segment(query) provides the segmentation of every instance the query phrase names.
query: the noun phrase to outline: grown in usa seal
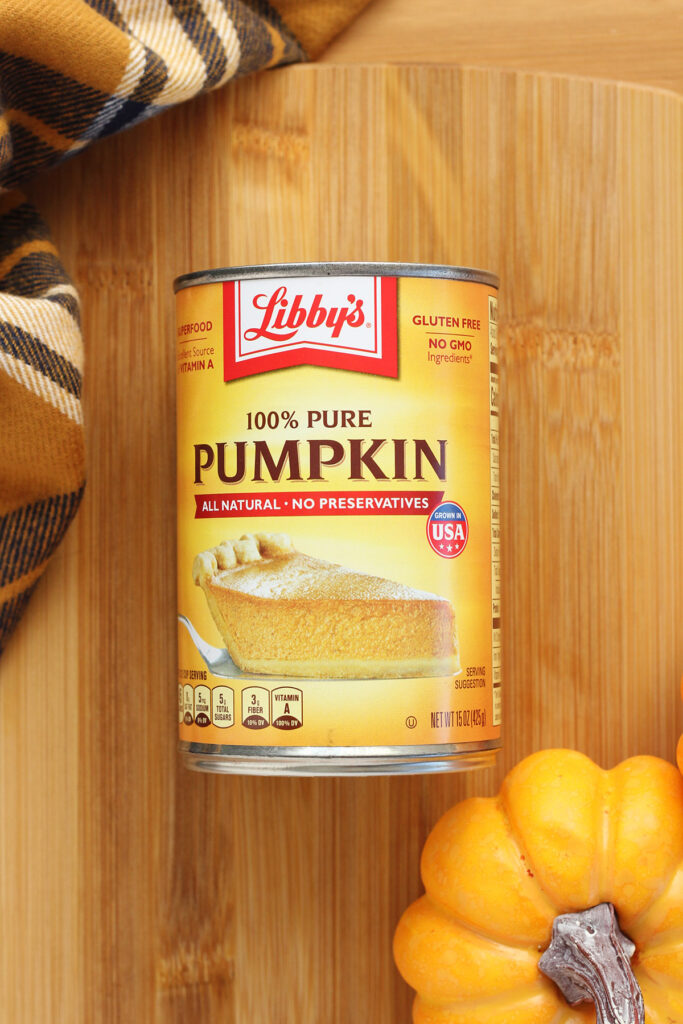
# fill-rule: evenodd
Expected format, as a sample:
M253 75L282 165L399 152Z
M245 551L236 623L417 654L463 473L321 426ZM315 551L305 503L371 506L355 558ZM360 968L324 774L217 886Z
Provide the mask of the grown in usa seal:
M466 546L469 535L469 526L467 517L463 508L456 502L448 501L440 503L430 514L427 521L427 538L431 548L440 556L446 558L454 558L460 555Z

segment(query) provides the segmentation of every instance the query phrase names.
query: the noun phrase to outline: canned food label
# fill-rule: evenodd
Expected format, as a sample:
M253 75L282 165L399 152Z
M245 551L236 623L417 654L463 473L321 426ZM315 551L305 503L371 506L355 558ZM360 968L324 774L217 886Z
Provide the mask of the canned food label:
M497 301L494 287L469 281L378 275L241 280L192 285L177 292L179 700L179 737L229 754L232 747L362 748L497 744L501 726L499 437L498 423Z

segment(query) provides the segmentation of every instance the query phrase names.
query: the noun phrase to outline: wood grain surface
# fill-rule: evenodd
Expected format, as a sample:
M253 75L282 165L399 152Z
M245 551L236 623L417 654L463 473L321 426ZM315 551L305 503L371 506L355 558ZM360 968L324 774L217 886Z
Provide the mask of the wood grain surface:
M563 4L547 0L480 0L476 4L449 0L374 0L325 51L321 60L332 63L395 62L454 63L520 70L552 72L639 83L683 93L683 5L680 0L577 0Z
M409 1024L411 994L391 965L391 933L404 906L420 892L418 857L426 834L443 810L465 794L493 794L505 769L541 746L574 745L606 765L643 752L671 758L683 724L677 687L683 664L683 424L682 419L683 101L663 92L532 74L437 67L320 67L278 70L178 110L88 152L32 187L82 294L86 343L89 482L82 509L0 664L0 1021L4 1024L358 1024ZM370 259L461 263L491 268L501 275L503 570L505 746L497 768L464 775L383 779L275 779L210 777L185 772L175 753L174 431L173 276L216 265L319 259Z

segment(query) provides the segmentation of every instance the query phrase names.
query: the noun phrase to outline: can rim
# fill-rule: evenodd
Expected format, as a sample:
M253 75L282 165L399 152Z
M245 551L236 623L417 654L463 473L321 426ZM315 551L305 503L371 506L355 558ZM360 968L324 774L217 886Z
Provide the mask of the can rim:
M174 281L174 293L191 286L245 279L260 279L290 277L385 276L448 279L484 284L499 289L499 276L489 271L470 267L433 264L389 262L326 262L280 263L234 267L224 267L194 272L178 276Z

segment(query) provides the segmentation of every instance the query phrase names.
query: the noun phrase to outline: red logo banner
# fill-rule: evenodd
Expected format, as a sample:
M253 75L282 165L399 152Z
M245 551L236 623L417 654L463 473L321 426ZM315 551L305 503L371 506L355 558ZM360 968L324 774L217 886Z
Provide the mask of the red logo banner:
M223 284L224 342L224 381L228 381L270 371L301 365L312 365L367 373L395 378L398 374L397 313L397 279L393 277L367 277L296 278L232 281Z

